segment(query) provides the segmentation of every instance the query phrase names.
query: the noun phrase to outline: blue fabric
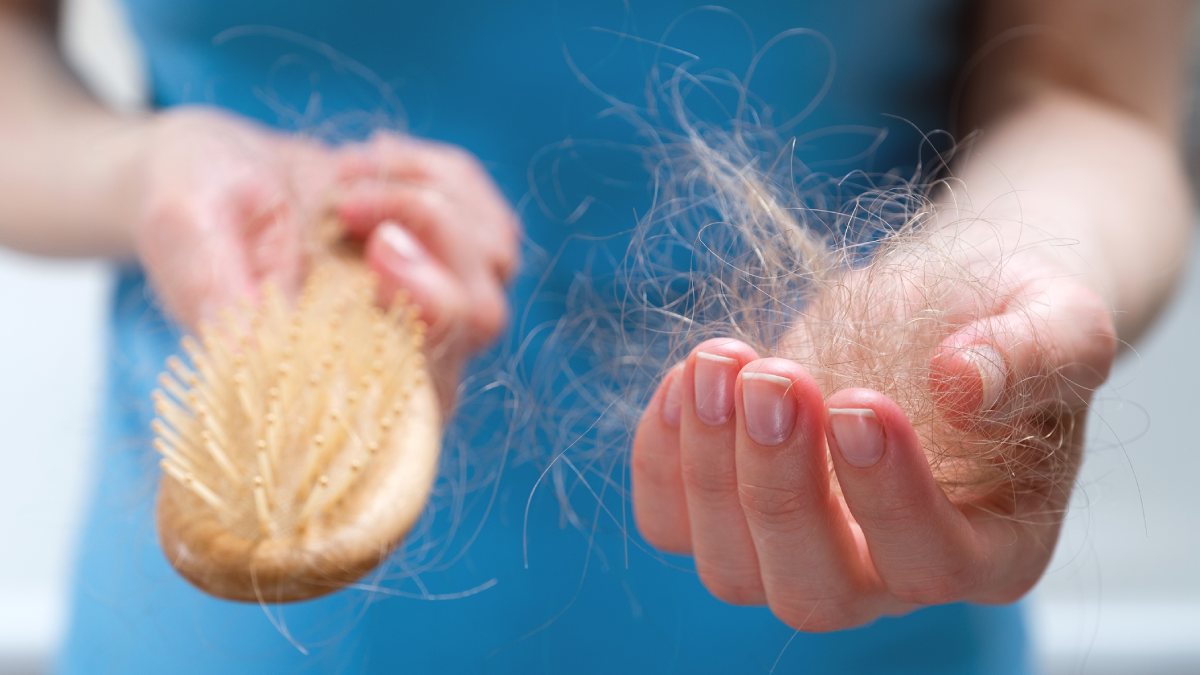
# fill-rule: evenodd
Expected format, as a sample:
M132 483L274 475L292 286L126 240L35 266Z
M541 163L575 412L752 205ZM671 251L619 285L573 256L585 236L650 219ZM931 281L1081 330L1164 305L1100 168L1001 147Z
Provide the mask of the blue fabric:
M58 667L65 673L483 672L506 673L734 673L773 672L1018 673L1028 668L1020 608L953 605L830 635L796 634L760 608L730 608L706 594L687 559L657 555L624 526L628 503L602 479L623 483L622 453L589 469L594 496L576 481L532 491L556 446L511 448L495 396L468 399L453 437L468 440L467 451L449 453L430 511L400 556L367 581L378 585L280 609L215 601L177 578L157 547L153 517L155 459L147 441L154 376L177 343L177 331L159 313L139 270L121 271L111 323L110 370L94 488L79 554L71 624ZM790 131L801 139L796 155L811 168L839 175L855 170L911 172L922 147L919 133L945 126L962 18L953 2L726 2L732 12L690 11L689 2L639 0L403 3L384 1L255 0L233 4L199 0L126 0L128 12L148 57L155 102L161 106L201 103L219 106L282 128L350 140L386 124L462 145L479 155L522 214L531 243L533 272L513 289L514 306L527 309L500 349L518 344L537 326L560 317L568 285L584 266L620 253L635 213L645 213L651 193L638 149L648 141L624 120L601 114L609 105L583 82L619 99L645 106L644 80L651 65L701 59L688 67L745 69L754 50L785 29L803 26L828 39L837 57L833 86ZM770 50L751 85L782 121L805 110L833 65L819 38L800 37ZM530 348L517 368L544 368L545 356ZM718 121L729 112L698 102L696 115ZM667 51L654 44L674 22ZM566 510L555 490L570 493Z

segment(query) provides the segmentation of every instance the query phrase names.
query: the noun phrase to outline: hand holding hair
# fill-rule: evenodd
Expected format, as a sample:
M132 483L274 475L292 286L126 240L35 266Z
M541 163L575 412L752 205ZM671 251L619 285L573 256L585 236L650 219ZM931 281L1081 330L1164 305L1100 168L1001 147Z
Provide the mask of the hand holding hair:
M694 554L701 581L720 599L768 606L788 624L803 631L848 628L927 605L959 601L1006 602L1019 598L1039 579L1051 558L1082 456L1089 402L1111 367L1119 343L1130 343L1152 323L1185 268L1194 210L1179 155L1191 10L1188 3L1165 3L1152 11L1113 1L1049 3L1021 1L988 3L981 13L979 62L964 73L964 136L978 130L966 151L956 152L931 222L880 244L884 254L844 276L819 278L815 298L787 292L810 285L776 278L810 274L812 255L790 251L751 265L733 299L765 304L767 321L796 318L788 341L758 339L739 313L726 340L704 342L664 377L638 426L632 457L635 515L646 540L662 549ZM762 226L750 239L772 253L804 227L805 206L789 199L796 177L775 178L764 191L740 178L763 174L753 157L701 147L695 165L720 219L739 232ZM854 222L898 224L887 215L931 215L927 208L911 209L900 190L856 200ZM762 350L787 358L760 358Z
M782 351L797 358L763 358L744 341L717 338L701 343L665 377L639 426L633 449L634 512L644 537L657 548L695 556L700 579L717 598L737 604L766 604L791 627L811 631L841 630L927 605L959 601L1006 602L1019 598L1040 578L1054 547L1081 456L1084 422L1092 391L1105 379L1116 350L1109 312L1095 293L1057 269L1025 257L1007 262L995 295L985 299L966 283L943 285L932 267L886 269L887 261L853 272L827 296L815 298ZM872 374L862 351L883 348L874 360L899 374ZM936 311L940 320L921 322Z

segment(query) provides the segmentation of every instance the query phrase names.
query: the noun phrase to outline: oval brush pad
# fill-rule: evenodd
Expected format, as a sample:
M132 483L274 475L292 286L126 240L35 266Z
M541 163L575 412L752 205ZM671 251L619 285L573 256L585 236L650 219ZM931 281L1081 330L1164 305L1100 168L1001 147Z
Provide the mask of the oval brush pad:
M208 594L234 600L277 603L317 597L353 583L382 562L406 535L425 506L436 471L441 435L440 407L422 355L424 326L416 317L416 309L400 298L386 311L376 306L374 276L360 260L332 255L317 264L293 307L269 284L257 305L227 312L222 321L202 327L198 338L183 338L187 361L172 356L155 395L154 445L162 457L163 476L157 500L158 533L166 557L180 574Z

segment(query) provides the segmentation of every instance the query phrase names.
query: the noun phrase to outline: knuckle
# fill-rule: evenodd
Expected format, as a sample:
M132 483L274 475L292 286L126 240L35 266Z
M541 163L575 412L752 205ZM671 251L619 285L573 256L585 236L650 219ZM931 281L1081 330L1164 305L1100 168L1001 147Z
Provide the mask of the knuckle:
M689 495L695 498L706 501L713 501L722 500L736 492L737 488L736 476L732 468L722 468L705 463L687 460L686 456L681 462L681 474Z
M857 499L852 502L856 509L856 517L873 535L872 539L888 546L904 545L914 536L932 536L935 528L929 519L929 506L919 501L896 495L889 496L871 495L856 495Z
M1119 348L1119 341L1111 309L1097 292L1080 284L1074 284L1058 290L1030 321L1034 324L1029 328L1043 346L1038 365L1044 372L1043 386L1052 392L1075 394L1066 398L1068 403L1085 405L1093 391L1107 380Z
M818 598L813 600L781 603L778 607L772 603L772 612L779 620L795 630L816 633L833 632L857 627L867 622L860 614L852 610L853 603L847 600Z
M480 342L486 344L498 337L508 324L509 316L508 306L504 298L482 302L479 306L472 309L473 325L474 330L481 337Z
M966 599L973 589L978 586L979 573L976 567L969 565L936 566L902 581L889 583L889 591L897 598L905 602L923 605L942 605Z
M673 526L662 519L635 509L635 522L639 532L644 540L658 550L670 553L685 554L690 552L690 542L686 530L682 528Z
M466 172L476 174L483 174L482 164L474 154L462 147L457 145L441 143L433 147L436 156L445 164L446 168L457 173Z
M760 605L764 603L764 592L758 578L758 570L737 571L702 563L698 559L696 567L702 583L711 595L728 604L740 606Z
M492 248L493 249L490 256L495 275L501 281L506 283L512 280L518 270L520 258L517 236L503 232L499 239Z
M522 222L518 215L506 207L504 216L501 220L501 226L507 235L509 245L515 254L519 239L524 229Z
M679 536L667 531L660 526L656 526L651 522L638 521L637 525L642 538L655 549L662 552L674 554L689 554L690 549Z
M774 529L794 528L800 514L814 510L813 495L809 492L796 489L752 484L743 482L738 485L738 497L748 518L761 525Z
M1034 576L1018 580L1003 587L979 594L971 600L991 604L1010 604L1018 601L1033 589L1040 577L1039 574Z
M449 162L461 168L477 171L481 169L481 164L475 155L461 147L447 144L444 148L444 155Z
M178 225L188 223L192 220L190 205L186 199L178 196L152 198L142 206L141 219L151 231L156 231L165 225Z
M494 262L495 274L500 281L506 284L512 281L516 275L519 268L519 258L514 253L506 251L497 256Z
M680 479L678 464L670 461L663 453L652 451L643 438L637 438L634 443L631 460L633 480L657 488L677 485Z
M501 256L511 261L515 261L519 256L520 245L523 228L521 221L515 214L508 212L503 215L500 220L500 228L499 247Z
M813 609L810 613L802 615L798 612L785 615L775 612L776 617L786 625L795 630L807 633L826 633L839 631L850 627L842 624L835 619Z
M1089 290L1083 290L1077 300L1079 329L1086 337L1083 352L1075 357L1079 360L1095 366L1089 369L1091 376L1085 380L1085 384L1092 387L1099 386L1107 379L1112 363L1115 359L1119 345L1114 321L1111 313L1099 295Z
M432 189L417 189L409 193L415 206L427 214L430 220L439 226L444 227L454 219L450 200L440 190Z
M384 129L380 129L373 132L369 139L368 144L372 148L385 153L399 152L405 149L403 140L404 136L396 132Z
M471 153L462 147L450 144L436 142L424 141L424 149L432 171L442 179L449 181L460 181L465 177L485 174L481 162Z

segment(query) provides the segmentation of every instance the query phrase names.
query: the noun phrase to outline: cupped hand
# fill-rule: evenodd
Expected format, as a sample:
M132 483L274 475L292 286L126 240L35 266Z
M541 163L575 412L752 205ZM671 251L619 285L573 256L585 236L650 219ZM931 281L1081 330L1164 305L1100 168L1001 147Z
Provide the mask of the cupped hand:
M445 378L443 393L450 389L464 358L493 340L506 323L507 305L504 289L517 264L518 221L479 163L459 149L382 132L366 142L335 147L297 136L280 133L225 113L200 108L162 112L149 123L137 178L141 196L130 234L151 283L167 312L191 330L222 308L254 294L270 279L289 295L297 292L309 266L315 228L323 219L334 217L349 237L364 241L366 261L380 276L380 303L387 303L398 290L406 290L431 327L431 349Z
M764 358L743 341L717 338L700 344L665 376L642 418L633 444L632 483L635 517L644 539L661 550L693 556L701 582L719 599L736 604L766 604L790 627L807 631L841 630L926 606L962 601L997 603L1021 598L1041 576L1053 552L1082 450L1084 422L1092 393L1105 379L1117 351L1110 311L1094 291L1054 266L1029 258L1007 262L1004 277L987 303L958 302L953 294L938 297L950 325L932 338L920 383L937 413L930 419L912 420L899 403L880 391L843 382L838 391L823 391L823 374L794 359ZM997 463L989 450L1003 445L1008 462L1020 454L1058 453L1056 457L1022 456L1009 481L982 484L984 492L946 489L931 471L929 439L956 444L959 456ZM889 283L862 273L852 273L837 292L859 292L868 284ZM1013 428L1036 429L1057 442L1024 444L1012 435ZM919 276L883 290L901 295L923 283ZM814 311L838 298L816 298ZM797 335L794 344L803 345L813 335Z

